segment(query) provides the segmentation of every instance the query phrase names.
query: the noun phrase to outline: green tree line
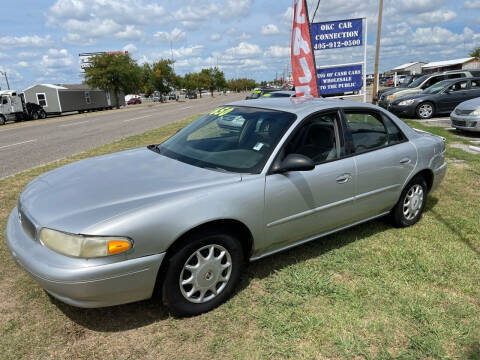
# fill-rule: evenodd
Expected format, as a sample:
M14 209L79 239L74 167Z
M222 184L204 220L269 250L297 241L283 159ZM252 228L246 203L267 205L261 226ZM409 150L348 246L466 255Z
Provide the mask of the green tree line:
M245 78L226 80L223 72L218 67L204 68L199 73L194 72L188 73L183 76L176 74L174 70L174 60L164 59L151 63L138 64L129 54L106 53L91 57L89 66L85 68L84 80L89 86L113 92L117 98L117 105L119 94L142 93L149 97L156 91L167 93L175 89L185 89L190 92L198 91L207 90L212 93L217 90L221 91L225 90L240 91L253 89L256 85L255 80Z

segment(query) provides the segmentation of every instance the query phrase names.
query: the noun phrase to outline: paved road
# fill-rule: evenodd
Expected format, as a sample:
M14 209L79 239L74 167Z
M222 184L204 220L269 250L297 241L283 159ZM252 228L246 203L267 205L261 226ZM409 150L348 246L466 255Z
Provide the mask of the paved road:
M149 107L144 106L130 110L115 110L106 112L67 116L51 119L6 125L0 128L0 179L10 175L84 151L103 144L109 143L127 136L133 135L199 114L210 110L219 105L244 98L246 94L230 94L226 96L217 96L213 99L209 96L199 99L176 103L160 104Z

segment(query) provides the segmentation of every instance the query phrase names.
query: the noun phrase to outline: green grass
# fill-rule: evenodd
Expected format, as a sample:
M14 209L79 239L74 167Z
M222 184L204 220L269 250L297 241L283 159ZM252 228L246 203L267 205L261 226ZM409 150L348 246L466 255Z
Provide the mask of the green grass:
M216 310L195 318L179 319L170 316L157 299L105 309L76 309L52 299L13 263L5 244L4 229L8 213L15 205L18 195L27 182L45 171L83 158L162 141L192 120L183 121L119 141L0 181L0 359L191 359L195 358L264 359L290 358L321 359L480 359L480 157L448 146L449 167L447 176L440 189L430 195L425 215L416 226L405 229L395 229L383 221L371 222L251 264L247 269L233 298ZM415 127L430 130L446 137L448 143L460 141L455 135L438 128L426 128L416 123Z

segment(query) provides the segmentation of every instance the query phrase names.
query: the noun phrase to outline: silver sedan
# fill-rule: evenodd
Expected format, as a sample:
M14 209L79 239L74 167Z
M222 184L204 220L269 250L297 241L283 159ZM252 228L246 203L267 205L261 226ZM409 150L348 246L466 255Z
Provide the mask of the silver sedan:
M427 194L438 186L446 172L444 139L428 133L414 130L393 115L378 107L340 100L280 98L237 102L220 107L201 117L163 143L88 159L65 166L39 176L25 188L9 218L6 230L7 244L14 259L48 293L66 303L80 307L103 307L146 299L152 296L154 289L160 289L164 302L174 314L196 315L213 309L231 296L237 284L246 261L252 261L379 217L389 216L395 226L406 227L418 222L425 207ZM224 127L222 117L238 119L239 127Z
M451 121L451 126L459 130L476 132L480 132L480 97L470 100L466 101L458 105L455 109L450 115Z

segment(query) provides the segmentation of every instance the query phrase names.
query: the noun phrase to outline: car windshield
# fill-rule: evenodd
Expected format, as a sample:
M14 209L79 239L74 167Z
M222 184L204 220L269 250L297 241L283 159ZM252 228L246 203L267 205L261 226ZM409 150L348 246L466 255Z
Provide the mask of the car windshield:
M262 94L262 92L260 91L253 91L250 96L250 98L255 99L259 98Z
M420 77L411 83L408 87L411 88L415 88L421 85L429 76L427 75Z
M260 173L273 150L286 131L296 119L295 114L279 111L245 107L234 107L224 106L217 109L201 117L161 144L157 146L158 152L163 155L196 166L223 171L246 173Z
M437 83L424 90L424 93L427 94L436 94L438 93L443 89L450 83L451 83L451 80L445 80Z
M261 97L269 97L273 98L282 97L291 97L291 94L282 92L269 92L271 93L266 93Z

